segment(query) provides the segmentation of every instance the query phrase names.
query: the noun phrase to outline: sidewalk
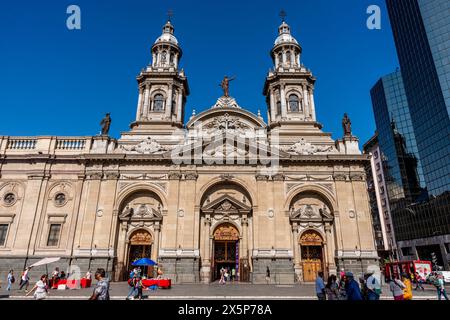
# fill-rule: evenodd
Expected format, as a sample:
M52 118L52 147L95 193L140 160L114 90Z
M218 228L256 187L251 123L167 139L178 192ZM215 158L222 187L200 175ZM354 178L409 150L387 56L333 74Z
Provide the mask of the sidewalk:
M226 285L212 284L208 285L200 284L185 284L173 285L171 289L159 289L155 291L144 290L144 298L154 300L165 300L169 299L176 300L252 300L256 299L267 300L316 300L314 284L288 285L267 285L235 284L231 283ZM93 287L92 288L73 290L51 290L48 299L51 300L87 300L92 293ZM128 293L129 287L126 282L112 282L110 288L110 295L112 300L124 300ZM413 291L414 300L437 300L437 295L433 286L426 285L424 291ZM12 299L16 300L33 299L33 296L25 297L25 293L17 290L13 290L9 293L2 287L0 290L0 299ZM393 300L388 287L384 284L381 300Z

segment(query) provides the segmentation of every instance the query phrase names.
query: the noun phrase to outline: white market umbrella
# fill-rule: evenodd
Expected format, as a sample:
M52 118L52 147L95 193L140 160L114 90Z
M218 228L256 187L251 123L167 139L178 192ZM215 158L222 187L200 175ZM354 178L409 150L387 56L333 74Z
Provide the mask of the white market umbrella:
M30 266L30 267L34 267L38 266L45 265L55 262L59 261L62 258L58 257L54 257L56 258L45 258L37 262Z

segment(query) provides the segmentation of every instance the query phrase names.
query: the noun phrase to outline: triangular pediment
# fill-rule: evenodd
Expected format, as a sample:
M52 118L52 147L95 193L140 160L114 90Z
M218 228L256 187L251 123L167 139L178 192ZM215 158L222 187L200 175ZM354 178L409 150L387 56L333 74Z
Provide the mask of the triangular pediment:
M227 194L226 194L208 203L202 207L202 211L206 213L218 213L222 212L241 213L250 213L251 207Z

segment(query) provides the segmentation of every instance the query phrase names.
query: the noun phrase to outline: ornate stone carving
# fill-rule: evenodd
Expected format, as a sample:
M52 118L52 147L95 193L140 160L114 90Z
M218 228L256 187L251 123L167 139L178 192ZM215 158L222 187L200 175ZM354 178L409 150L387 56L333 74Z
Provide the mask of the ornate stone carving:
M87 175L86 175L89 180L98 180L102 179L103 175L101 172L89 172L91 173L87 173Z
M251 128L248 125L244 123L237 117L230 116L227 112L224 115L214 118L212 122L208 123L203 127L209 131L207 132L216 134L222 132L243 132Z
M227 173L225 174L223 174L220 176L221 180L227 181L230 180L231 180L235 177L231 174Z
M182 176L181 173L177 172L169 172L168 177L169 180L180 180Z
M334 174L333 177L335 181L346 181L347 179L347 175L345 174Z
M139 230L134 233L130 239L130 244L135 245L151 245L153 241L152 237L150 233L144 230Z
M227 96L229 97L222 96L217 100L215 104L212 108L240 108L240 106L239 106L234 98Z
M285 176L283 174L279 173L272 176L273 181L283 181L285 180Z
M117 172L108 172L105 174L105 178L109 180L116 180L120 178L120 174Z
M332 146L320 146L314 145L309 142L308 142L303 138L302 138L297 142L295 143L291 146L283 149L283 151L296 155L311 155L315 154L328 153L334 151L334 147Z
M230 241L235 241L239 240L239 233L237 229L232 225L228 223L222 225L218 228L215 231L213 236L215 240Z
M350 176L350 180L355 181L364 181L365 179L365 174L361 173L359 174L351 174Z
M197 180L198 176L198 174L194 172L189 172L184 174L184 179L187 180Z
M168 149L162 146L157 142L150 137L147 137L147 138L136 145L129 146L125 145L122 145L121 148L126 151L132 152L136 152L140 154L152 154L164 152L168 150Z
M255 177L257 181L267 181L269 178L269 176L267 175L257 174Z
M316 232L314 231L308 231L304 233L303 233L299 241L301 245L322 245L323 241L322 237Z

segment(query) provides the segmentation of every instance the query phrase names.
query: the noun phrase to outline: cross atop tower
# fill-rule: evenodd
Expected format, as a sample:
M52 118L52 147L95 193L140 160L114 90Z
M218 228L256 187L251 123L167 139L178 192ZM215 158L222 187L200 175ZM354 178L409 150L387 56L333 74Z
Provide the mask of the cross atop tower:
M281 10L279 15L281 18L283 23L284 21L285 23L285 17L286 19L287 13L283 10Z
M167 13L169 23L170 21L171 23L172 16L173 18L174 13L172 9L169 9Z

